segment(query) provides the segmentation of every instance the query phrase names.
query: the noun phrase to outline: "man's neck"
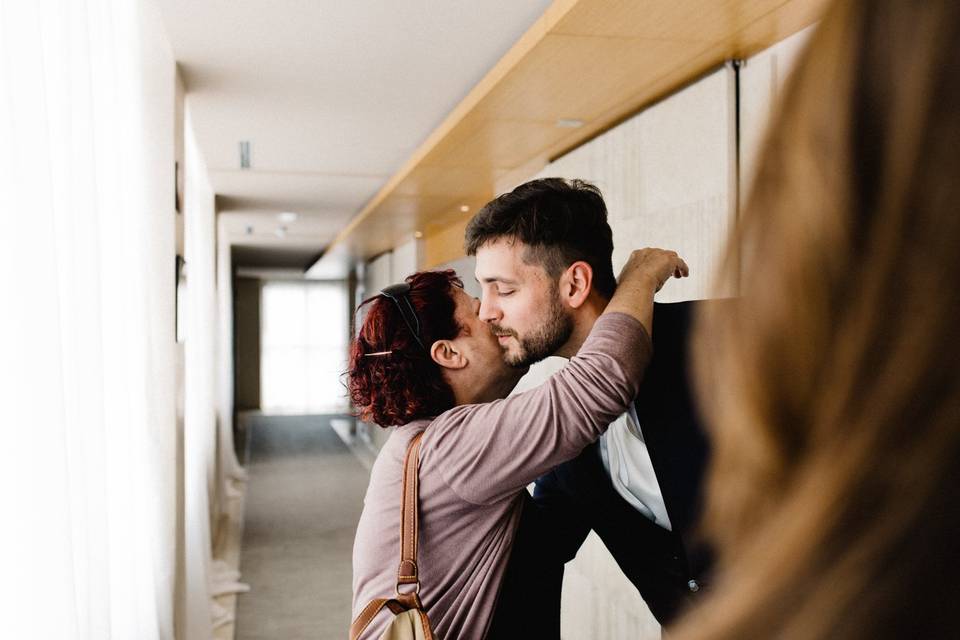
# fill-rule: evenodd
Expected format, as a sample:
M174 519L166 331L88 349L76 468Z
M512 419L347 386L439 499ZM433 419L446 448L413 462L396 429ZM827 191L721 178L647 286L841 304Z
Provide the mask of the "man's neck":
M582 306L574 311L574 326L570 337L567 341L554 355L567 358L573 357L579 350L590 333L594 324L607 306L609 299L594 291L589 296Z

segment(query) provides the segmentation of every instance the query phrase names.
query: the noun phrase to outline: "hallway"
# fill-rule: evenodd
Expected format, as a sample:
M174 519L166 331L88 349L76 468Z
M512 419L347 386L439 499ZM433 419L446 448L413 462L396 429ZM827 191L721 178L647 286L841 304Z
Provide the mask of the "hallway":
M617 274L635 247L666 247L682 254L693 274L656 295L664 303L738 295L739 278L718 289L718 269L741 214L774 107L828 0L694 0L690 3L601 0L491 0L487 2L193 2L189 0L0 0L0 209L7 223L0 245L5 312L0 318L0 396L13 410L0 482L12 521L0 543L11 603L3 617L3 637L75 640L273 640L344 637L351 621L352 546L373 459L391 433L375 424L343 419L354 408L343 384L363 302L418 271L454 269L472 296L482 296L474 256L464 250L466 225L496 196L535 179L551 176L588 181L602 192L614 247L601 261ZM592 533L564 571L561 621L564 638L657 640L660 626L599 537ZM546 379L562 359L533 366L521 386L530 389Z
M240 571L252 590L238 598L236 640L293 640L323 637L350 626L351 556L353 537L369 475L357 457L351 452L331 426L331 416L257 416L251 419L246 468L249 474Z

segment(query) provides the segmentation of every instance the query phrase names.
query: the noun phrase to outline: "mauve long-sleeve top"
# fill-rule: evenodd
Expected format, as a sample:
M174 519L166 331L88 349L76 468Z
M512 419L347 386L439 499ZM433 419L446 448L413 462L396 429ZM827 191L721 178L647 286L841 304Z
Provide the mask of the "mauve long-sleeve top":
M414 421L395 430L384 445L373 467L353 550L353 620L372 599L394 596L400 555L400 516L403 457L413 436L426 429L421 446L419 472L420 531L418 553L421 598L438 639L483 639L491 620L521 512L525 487L544 472L577 455L632 403L652 351L651 340L637 319L622 313L601 315L577 355L559 372L535 389L491 403L457 406L435 418ZM378 638L393 615L384 608L365 630L363 638Z

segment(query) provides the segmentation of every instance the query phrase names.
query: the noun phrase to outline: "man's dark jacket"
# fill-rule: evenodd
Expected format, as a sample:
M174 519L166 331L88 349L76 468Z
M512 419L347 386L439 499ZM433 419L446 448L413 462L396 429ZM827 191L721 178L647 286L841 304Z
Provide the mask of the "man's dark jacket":
M559 609L564 563L574 558L589 530L594 529L659 621L665 625L694 600L707 584L711 554L699 541L696 530L701 507L704 472L709 452L708 442L692 396L688 342L692 321L699 304L723 305L723 300L654 304L653 357L645 373L634 405L672 526L670 533L650 521L628 504L613 487L601 461L598 444L590 445L578 456L538 479L533 498L526 503L488 638L559 638Z

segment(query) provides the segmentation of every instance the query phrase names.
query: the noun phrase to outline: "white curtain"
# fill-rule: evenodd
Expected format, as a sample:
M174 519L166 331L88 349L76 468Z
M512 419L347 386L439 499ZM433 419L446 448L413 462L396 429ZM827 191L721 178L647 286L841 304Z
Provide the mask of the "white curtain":
M229 260L223 265L223 254L229 255L229 246L218 245L215 201L206 166L196 141L188 99L185 114L185 254L186 266L185 405L184 446L185 450L186 580L185 640L207 640L215 627L232 621L232 613L217 606L212 599L212 594L237 588L235 569L215 559L213 545L219 526L224 526L230 500L237 497L245 474L236 459L232 434L232 401L225 413L221 407L224 395L232 396L231 332L223 333L229 321L230 289ZM217 316L226 313L227 322ZM221 385L218 377L228 381Z
M4 408L0 490L5 516L0 532L2 635L11 638L149 639L172 638L175 559L176 458L174 309L173 112L174 64L153 11L133 0L0 0L0 296L3 306L0 347L0 402Z

